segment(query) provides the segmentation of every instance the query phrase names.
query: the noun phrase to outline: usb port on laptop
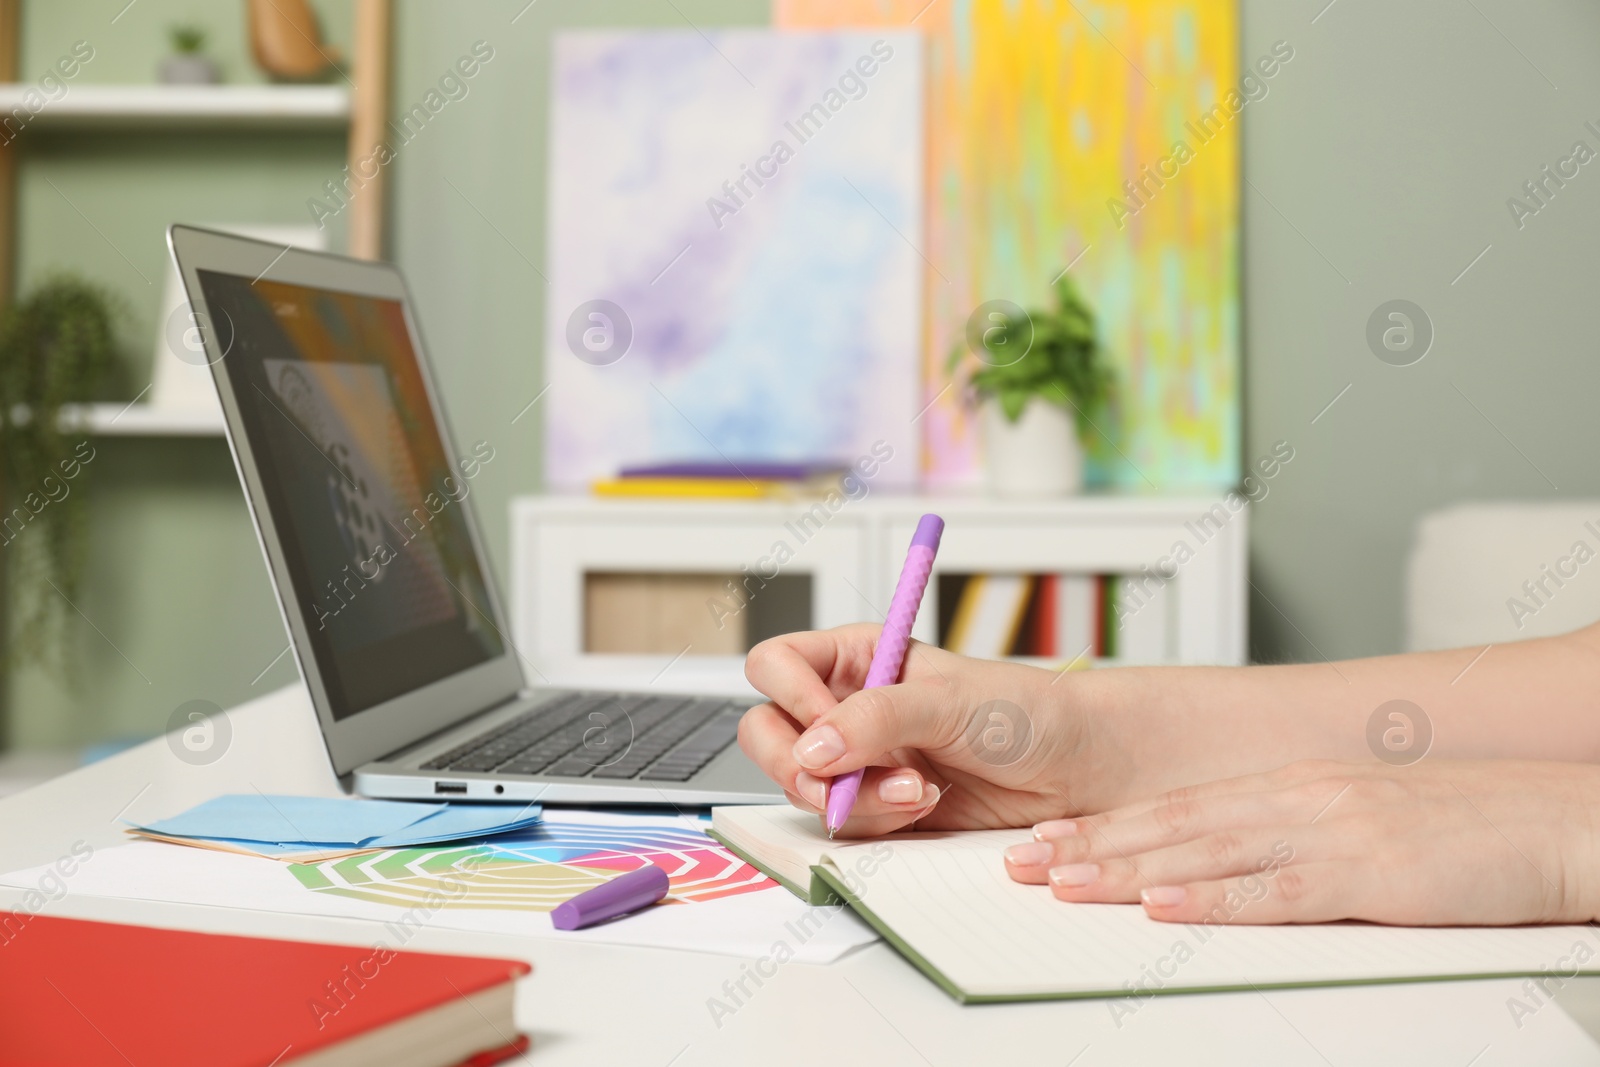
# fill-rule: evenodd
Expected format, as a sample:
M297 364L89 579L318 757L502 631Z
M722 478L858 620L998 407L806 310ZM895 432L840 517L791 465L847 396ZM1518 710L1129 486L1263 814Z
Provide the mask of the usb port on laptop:
M435 781L435 794L450 794L465 795L467 792L467 786L465 782L457 782Z

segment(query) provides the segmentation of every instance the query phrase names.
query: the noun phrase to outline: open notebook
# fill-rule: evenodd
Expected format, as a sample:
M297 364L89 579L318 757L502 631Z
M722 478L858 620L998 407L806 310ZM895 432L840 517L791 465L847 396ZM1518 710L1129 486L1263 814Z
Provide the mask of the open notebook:
M1554 974L1560 977L1600 973L1600 929L1585 925L1505 928L1406 928L1350 923L1303 926L1181 925L1151 921L1137 905L1068 904L1054 900L1047 887L1015 884L1005 872L1000 854L1006 846L1032 838L1028 830L900 834L867 842L828 842L815 817L785 806L714 808L711 832L725 845L811 903L846 902L932 980L962 1002L1150 995L1162 993Z

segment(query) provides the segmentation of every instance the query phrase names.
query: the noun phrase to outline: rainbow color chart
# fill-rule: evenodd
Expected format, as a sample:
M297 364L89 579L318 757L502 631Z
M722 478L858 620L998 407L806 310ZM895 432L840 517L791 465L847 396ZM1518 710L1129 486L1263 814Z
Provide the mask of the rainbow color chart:
M671 884L668 902L696 903L775 888L779 884L730 853L695 827L697 820L655 818L631 823L599 822L578 812L547 812L545 823L532 830L466 846L446 845L392 850L289 866L301 886L314 892L403 907L512 910L547 912L572 896L620 874L653 863L668 871Z

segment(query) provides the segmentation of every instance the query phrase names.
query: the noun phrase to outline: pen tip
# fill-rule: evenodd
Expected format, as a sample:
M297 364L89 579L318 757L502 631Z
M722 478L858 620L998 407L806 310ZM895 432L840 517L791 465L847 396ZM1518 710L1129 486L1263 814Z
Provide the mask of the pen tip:
M827 836L830 841L834 839L835 832L834 828L829 827Z

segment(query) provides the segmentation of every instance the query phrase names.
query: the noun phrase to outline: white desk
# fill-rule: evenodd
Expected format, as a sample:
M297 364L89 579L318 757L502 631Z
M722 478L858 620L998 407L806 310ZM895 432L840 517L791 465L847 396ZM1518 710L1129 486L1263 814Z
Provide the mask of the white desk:
M520 957L536 967L517 994L518 1024L533 1037L533 1064L729 1065L816 1064L824 1046L832 1063L870 1065L1003 1063L1019 1067L1145 1063L1314 1065L1375 1064L1600 1064L1600 1048L1559 1007L1548 1005L1516 1026L1505 1002L1521 990L1515 980L1153 998L1118 1028L1105 1001L959 1007L881 942L830 966L784 965L735 1016L715 1025L706 1001L740 971L733 957L422 929L407 948ZM331 793L337 790L304 696L293 686L232 711L233 736L225 756L207 767L188 766L159 739L0 802L0 872L52 862L82 838L97 847L121 842L119 819L126 812L149 818L172 814L220 792L244 791ZM381 927L367 922L94 898L70 892L43 913L212 931L370 944ZM1569 985L1566 995L1599 1001L1598 979ZM21 891L0 888L0 907L20 903Z

